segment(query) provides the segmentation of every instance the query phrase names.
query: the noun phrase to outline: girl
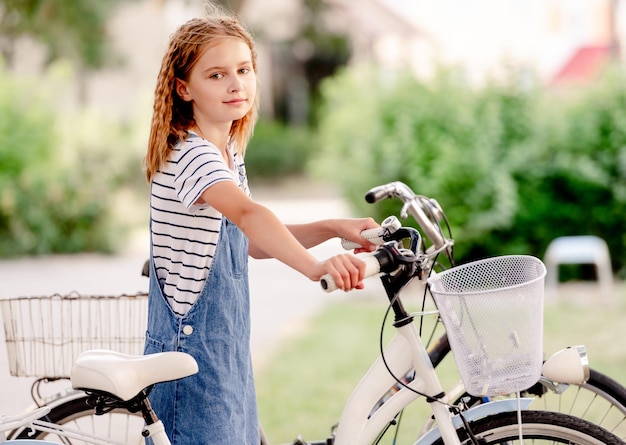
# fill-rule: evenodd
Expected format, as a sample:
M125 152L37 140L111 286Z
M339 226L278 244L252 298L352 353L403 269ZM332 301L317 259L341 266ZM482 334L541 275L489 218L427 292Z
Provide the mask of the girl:
M145 161L147 178L151 185L151 243L149 315L145 353L153 353L166 350L179 350L192 354L199 364L199 373L189 378L156 386L149 397L174 444L237 444L258 445L260 440L249 346L250 327L247 255L257 258L275 257L314 281L328 272L344 291L363 288L364 263L353 255L339 255L325 261L317 261L306 249L333 237L347 238L369 249L375 247L360 236L360 231L378 226L372 219L344 219L320 221L309 224L285 226L266 208L250 199L243 159L245 148L254 126L257 110L256 52L250 34L232 17L218 16L191 20L179 28L172 36L158 76L149 144Z

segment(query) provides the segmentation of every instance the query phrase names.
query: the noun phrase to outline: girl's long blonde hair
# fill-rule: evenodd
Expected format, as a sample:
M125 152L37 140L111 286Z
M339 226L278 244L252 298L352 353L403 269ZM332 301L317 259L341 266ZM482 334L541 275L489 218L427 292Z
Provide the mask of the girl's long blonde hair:
M152 121L147 153L145 158L146 176L149 183L158 170L167 160L171 149L188 135L187 130L195 123L191 103L183 101L176 92L176 78L187 81L192 69L205 48L219 39L227 37L241 38L249 46L252 56L253 70L257 72L257 56L253 40L249 31L242 26L236 18L225 14L220 14L190 20L179 28L171 37L168 49L163 58L156 86ZM258 112L258 99L255 97L255 104L245 116L233 122L230 131L230 139L236 146L239 153L243 156L249 139L252 135Z

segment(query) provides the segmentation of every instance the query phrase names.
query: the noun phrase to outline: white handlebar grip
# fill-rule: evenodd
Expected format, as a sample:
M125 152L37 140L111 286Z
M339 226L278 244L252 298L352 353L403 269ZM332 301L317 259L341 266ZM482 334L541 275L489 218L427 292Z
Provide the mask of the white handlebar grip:
M380 264L378 259L372 254L362 256L364 257L358 257L363 260L366 266L365 270L364 279L375 275L380 272ZM338 289L334 281L334 280L330 274L325 274L320 280L320 284L325 292L331 292Z
M376 227L378 228L367 229L361 232L361 236L366 239L377 245L383 244L383 239L382 237L385 229L381 227ZM359 244L348 240L342 237L341 243L342 247L346 250L351 250L363 247Z

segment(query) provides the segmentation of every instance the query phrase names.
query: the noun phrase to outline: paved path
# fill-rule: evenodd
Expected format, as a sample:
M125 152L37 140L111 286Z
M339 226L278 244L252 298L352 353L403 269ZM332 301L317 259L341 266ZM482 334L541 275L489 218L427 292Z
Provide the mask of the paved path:
M1 298L38 295L65 294L75 291L87 295L110 295L124 293L134 293L147 290L147 278L141 276L140 271L148 254L147 233L139 233L123 254L112 256L89 254L62 256L52 256L0 261ZM275 260L250 260L250 276L252 304L252 344L255 366L261 366L280 339L302 326L302 322L321 309L329 299L348 298L342 293L325 294L319 286ZM296 223L331 217L345 216L348 212L343 201L331 197L296 199L272 198L258 200L269 206L283 221ZM30 404L30 386L33 379L13 377L9 375L3 329L0 334L0 413L8 413L26 407ZM338 242L330 241L311 250L317 257L324 258L342 250Z

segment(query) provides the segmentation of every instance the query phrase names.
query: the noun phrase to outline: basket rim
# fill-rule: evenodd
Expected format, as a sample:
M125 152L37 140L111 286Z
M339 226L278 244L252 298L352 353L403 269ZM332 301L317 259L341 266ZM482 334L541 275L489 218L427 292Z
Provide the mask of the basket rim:
M530 255L501 255L477 260L457 266L453 267L427 279L427 282L430 292L435 295L466 295L487 294L501 292L505 289L513 289L534 283L545 278L547 270L545 264L537 257ZM523 283L508 286L499 288L473 291L439 291L433 289L433 283L439 282L444 277L451 274L470 267L500 259L506 259L513 258L528 259L541 266L541 273L536 277Z
M103 300L125 298L148 298L148 291L139 291L135 293L102 294L89 294L73 291L68 293L57 293L41 295L25 295L4 297L0 297L0 304L10 304L10 302L23 301L52 301L52 300L56 301L60 300L67 301L85 300L92 299L99 299Z

